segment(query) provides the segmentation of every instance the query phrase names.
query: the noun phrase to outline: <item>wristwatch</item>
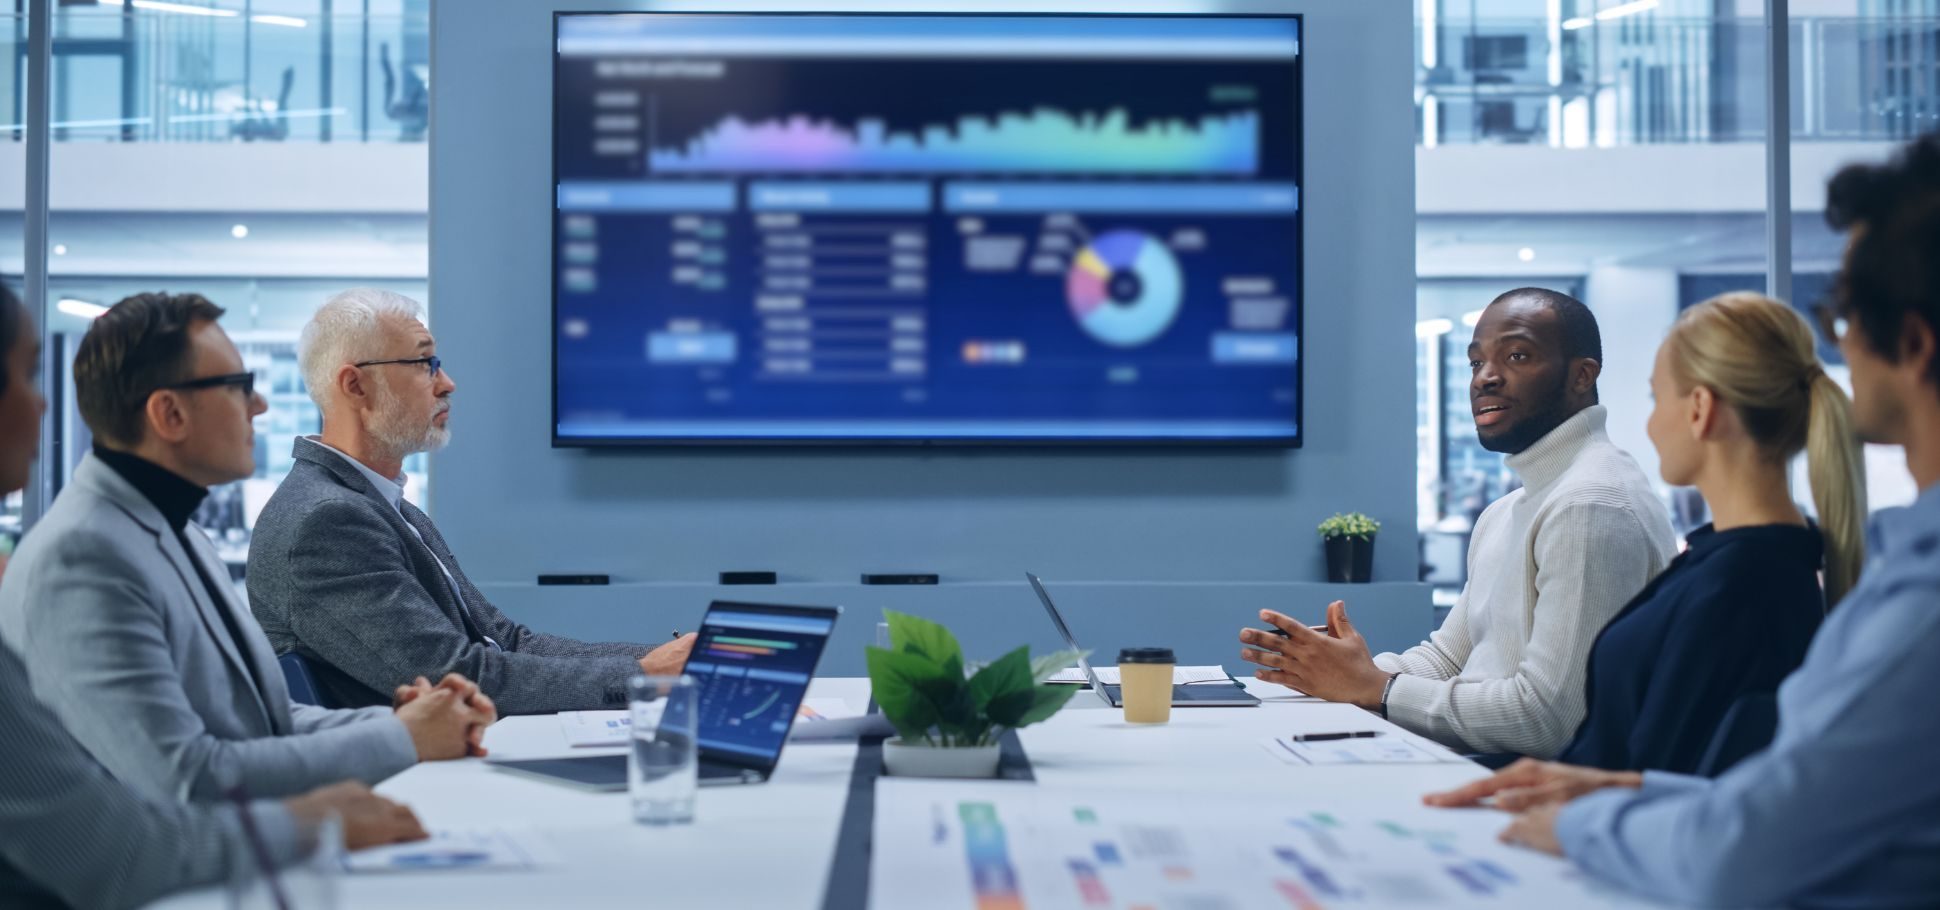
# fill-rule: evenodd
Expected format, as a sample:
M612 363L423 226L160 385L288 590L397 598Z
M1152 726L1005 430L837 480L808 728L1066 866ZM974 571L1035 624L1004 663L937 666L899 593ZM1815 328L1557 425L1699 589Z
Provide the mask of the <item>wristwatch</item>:
M1395 672L1390 674L1384 687L1379 706L1379 716L1385 720L1388 716L1388 700L1395 682L1402 673Z

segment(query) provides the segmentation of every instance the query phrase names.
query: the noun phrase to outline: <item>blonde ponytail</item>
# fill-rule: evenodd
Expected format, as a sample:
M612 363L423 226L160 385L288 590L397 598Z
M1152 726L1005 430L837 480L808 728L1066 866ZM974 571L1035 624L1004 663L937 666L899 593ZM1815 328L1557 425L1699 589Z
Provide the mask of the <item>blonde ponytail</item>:
M1849 399L1818 362L1813 332L1791 307L1757 293L1735 292L1713 298L1684 312L1666 339L1672 370L1683 389L1704 385L1735 412L1748 433L1774 463L1783 464L1803 450L1807 457L1807 474L1826 547L1825 593L1828 607L1837 603L1857 582L1863 559L1864 475L1859 444L1852 430Z
M1825 595L1828 608L1837 604L1857 583L1864 557L1864 528L1865 479L1861 451L1851 424L1850 403L1844 391L1821 370L1810 381L1810 415L1806 441L1807 471L1820 527L1826 541Z

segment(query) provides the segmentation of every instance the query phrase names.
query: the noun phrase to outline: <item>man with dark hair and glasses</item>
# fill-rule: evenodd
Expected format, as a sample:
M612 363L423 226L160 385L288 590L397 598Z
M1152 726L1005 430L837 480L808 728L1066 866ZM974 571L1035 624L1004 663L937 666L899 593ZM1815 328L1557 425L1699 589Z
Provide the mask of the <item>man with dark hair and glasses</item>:
M1567 857L1600 878L1666 901L1711 906L1940 907L1940 775L1933 751L1940 745L1940 713L1932 705L1940 681L1940 539L1940 135L1929 135L1882 164L1849 166L1834 178L1827 192L1827 220L1850 235L1845 260L1821 324L1851 367L1854 430L1867 442L1900 446L1921 494L1911 506L1876 512L1867 536L1870 559L1857 584L1826 617L1800 666L1777 691L1777 733L1771 745L1711 780L1657 772L1633 773L1529 761L1457 790L1428 797L1431 804L1462 807L1492 798L1496 807L1519 812L1503 839Z
M460 673L472 679L509 715L624 706L627 680L638 673L679 673L694 638L691 634L655 648L642 644L585 642L537 631L507 618L474 586L431 519L405 498L404 459L415 453L436 451L448 443L451 402L457 384L443 366L419 303L405 296L375 288L356 288L334 295L314 315L299 337L299 364L309 391L324 416L321 436L296 440L293 471L265 505L252 538L247 577L251 606L279 653L296 653L310 664L319 686L336 704L361 705L381 701L392 687L421 675Z
M203 802L236 796L281 798L346 778L374 784L421 760L457 758L478 750L483 727L496 717L491 701L461 677L403 687L395 693L397 705L350 712L293 704L274 651L247 609L208 539L189 519L210 489L254 474L252 419L267 409L238 351L217 322L225 311L199 295L148 293L126 298L96 320L78 347L74 367L77 402L95 443L51 508L25 538L0 587L0 637L22 657L34 692L89 751L124 782L160 797Z

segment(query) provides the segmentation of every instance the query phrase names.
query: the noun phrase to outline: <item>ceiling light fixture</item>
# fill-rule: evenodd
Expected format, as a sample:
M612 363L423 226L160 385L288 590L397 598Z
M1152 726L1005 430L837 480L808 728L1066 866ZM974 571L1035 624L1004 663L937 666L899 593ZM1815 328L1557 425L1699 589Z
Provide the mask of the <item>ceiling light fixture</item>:
M1432 338L1449 333L1453 330L1453 322L1446 317L1416 322L1416 336L1420 339Z
M1634 0L1595 12L1594 17L1578 17L1565 21L1562 26L1565 30L1575 30L1589 26L1595 21L1609 21L1648 11L1659 7L1662 0Z
M1523 247L1518 250L1517 255L1518 259L1523 262L1531 262L1535 257L1535 251L1529 247Z
M56 256L65 255L68 251L66 245L62 244L54 244L52 251Z
M295 17L278 15L252 15L251 21L260 24L282 26L296 28L307 28L307 20Z
M61 312L78 317L91 320L99 317L108 311L107 307L88 301L75 298L61 298L57 304L57 309Z
M152 11L223 18L234 18L240 15L238 11L162 0L97 0L102 6L120 6L127 5L139 9Z
M243 239L249 236L249 228L244 224L239 223L232 226L230 232L232 237L238 239Z
M1483 310L1475 310L1462 314L1461 321L1463 325L1471 328L1477 325L1480 319L1483 314Z

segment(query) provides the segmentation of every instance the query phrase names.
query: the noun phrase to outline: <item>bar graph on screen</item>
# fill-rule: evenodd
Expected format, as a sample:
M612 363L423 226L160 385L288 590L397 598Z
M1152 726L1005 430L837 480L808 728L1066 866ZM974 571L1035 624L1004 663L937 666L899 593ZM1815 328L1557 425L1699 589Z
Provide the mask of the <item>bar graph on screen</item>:
M992 116L964 115L950 122L895 131L879 118L860 118L852 125L801 114L756 121L730 115L688 142L649 151L649 168L654 173L713 172L885 172L922 173L978 172L1207 174L1252 175L1258 171L1260 115L1252 110L1208 114L1196 119L1150 119L1137 122L1124 107L1084 113L1039 106L1026 112L1006 112Z

